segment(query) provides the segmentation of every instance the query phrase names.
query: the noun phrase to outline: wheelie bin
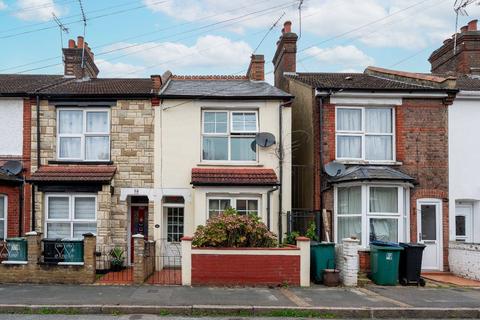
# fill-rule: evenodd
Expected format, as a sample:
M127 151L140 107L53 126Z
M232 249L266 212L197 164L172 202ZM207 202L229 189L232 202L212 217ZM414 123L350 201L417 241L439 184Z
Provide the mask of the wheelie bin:
M323 277L325 269L335 269L335 243L327 242L321 242L311 241L311 276L312 280L316 283L323 283Z
M414 243L400 243L399 245L404 248L400 255L399 278L399 282L403 285L414 284L422 286L425 286L425 280L421 277L421 273L422 259L423 252L426 246L424 244Z
M370 241L370 250L371 270L370 277L375 284L380 285L391 286L396 285L398 281L398 277L400 253L403 249L402 247L395 243L376 241Z

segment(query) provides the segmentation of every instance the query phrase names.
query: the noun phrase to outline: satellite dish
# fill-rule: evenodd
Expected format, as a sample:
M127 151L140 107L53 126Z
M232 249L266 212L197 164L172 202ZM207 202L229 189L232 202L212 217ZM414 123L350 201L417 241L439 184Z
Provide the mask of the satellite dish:
M256 144L262 147L269 147L276 143L275 138L276 137L272 134L267 132L261 132L257 134L255 140Z
M324 166L324 170L329 176L333 177L336 177L342 175L346 169L344 164L337 162L333 161L328 163Z
M19 174L22 170L23 169L22 165L20 161L12 160L5 162L3 166L1 167L3 170L4 171L11 175L15 175Z
M250 146L252 151L254 152L258 151L256 150L257 148L257 144L255 140L252 141Z

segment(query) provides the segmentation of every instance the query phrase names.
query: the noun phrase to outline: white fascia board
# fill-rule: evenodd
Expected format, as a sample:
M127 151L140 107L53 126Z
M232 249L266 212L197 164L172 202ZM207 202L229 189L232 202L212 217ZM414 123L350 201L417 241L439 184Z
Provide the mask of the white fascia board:
M433 93L389 92L376 92L374 93L370 92L348 91L344 91L331 93L327 91L322 91L316 90L316 96L326 96L330 95L330 102L333 104L367 104L390 105L402 105L402 98L444 98L448 96L446 93Z
M462 90L458 93L457 94L455 100L480 100L480 90L478 91L474 91Z

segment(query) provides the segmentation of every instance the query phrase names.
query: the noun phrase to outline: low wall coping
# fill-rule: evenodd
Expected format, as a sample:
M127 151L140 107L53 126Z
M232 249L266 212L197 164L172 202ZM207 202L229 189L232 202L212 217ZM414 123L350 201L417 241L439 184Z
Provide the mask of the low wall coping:
M132 235L132 238L142 238L143 240L144 236L145 235L140 234L139 234Z
M183 236L181 239L181 241L192 241L193 239L193 237L191 236Z
M470 243L454 241L450 241L452 242L449 242L449 247L450 249L454 249L470 251L480 252L480 243Z
M286 251L299 250L301 249L295 246L287 246L289 247L284 247L280 248L276 247L272 248L246 247L192 247L192 251L195 250L208 250L225 251L229 250L240 251L270 251Z
M31 231L24 234L27 236L34 236L39 234L35 231Z
M309 241L311 240L307 237L300 236L296 238L296 241Z

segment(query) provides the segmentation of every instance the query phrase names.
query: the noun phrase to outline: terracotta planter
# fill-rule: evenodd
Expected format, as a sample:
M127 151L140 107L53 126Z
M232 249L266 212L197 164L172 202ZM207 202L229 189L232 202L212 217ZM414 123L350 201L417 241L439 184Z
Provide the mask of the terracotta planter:
M323 280L323 283L325 286L332 287L338 286L340 283L340 276L339 272L341 272L337 269L325 269Z

